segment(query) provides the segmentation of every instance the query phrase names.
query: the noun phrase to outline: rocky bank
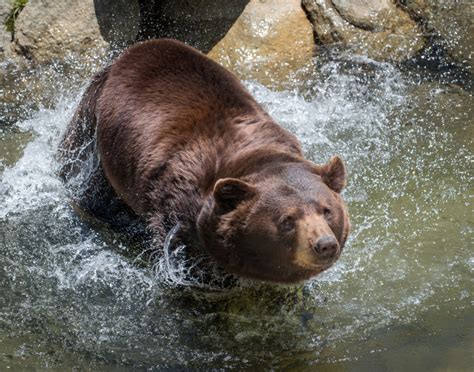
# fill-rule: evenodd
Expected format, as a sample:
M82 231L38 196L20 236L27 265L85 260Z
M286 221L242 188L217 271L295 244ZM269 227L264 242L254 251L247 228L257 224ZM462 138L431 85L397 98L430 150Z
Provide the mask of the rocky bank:
M269 85L283 81L327 50L337 49L365 55L372 59L399 63L421 55L435 43L442 48L449 58L473 72L473 3L468 1L398 0L230 0L223 3L218 0L61 0L29 0L15 21L13 34L2 27L0 34L0 59L4 65L9 64L34 66L55 63L83 65L84 74L89 75L100 63L90 63L91 60L104 61L112 54L137 41L155 37L172 37L193 45L238 74L241 78L254 79ZM4 24L18 0L0 0L0 16Z

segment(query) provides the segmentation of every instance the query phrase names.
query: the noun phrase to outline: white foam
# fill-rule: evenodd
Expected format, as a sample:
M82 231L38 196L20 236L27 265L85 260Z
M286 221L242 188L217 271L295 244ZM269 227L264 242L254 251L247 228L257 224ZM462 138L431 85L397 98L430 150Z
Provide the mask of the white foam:
M35 134L35 138L26 147L23 155L13 167L7 167L4 172L0 184L0 203L3 207L0 211L0 218L5 218L10 215L21 213L26 210L58 204L64 197L64 187L54 173L57 168L55 156L59 139L71 116L77 103L77 99L61 99L54 110L43 108L30 119L17 124L22 130L31 131Z

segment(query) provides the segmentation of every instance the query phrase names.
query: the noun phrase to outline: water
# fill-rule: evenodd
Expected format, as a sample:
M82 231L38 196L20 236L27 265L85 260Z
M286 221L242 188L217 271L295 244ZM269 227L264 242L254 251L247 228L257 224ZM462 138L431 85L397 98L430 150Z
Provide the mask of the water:
M372 369L469 370L473 363L472 352L474 345L472 298L473 249L472 182L473 97L459 86L417 79L389 64L381 64L359 57L324 63L318 72L278 93L250 81L245 84L276 120L299 136L308 157L321 163L337 152L346 160L350 180L345 194L354 228L341 258L331 270L300 287L279 287L243 282L231 289L206 288L184 281L178 254L155 265L138 260L136 250L120 237L80 218L68 203L64 188L54 172L58 168L54 156L60 136L76 107L81 88L55 90L55 104L41 108L41 104L28 110L29 119L0 127L0 369L95 369L108 370L241 368L291 370L367 370ZM60 71L56 79L67 79Z

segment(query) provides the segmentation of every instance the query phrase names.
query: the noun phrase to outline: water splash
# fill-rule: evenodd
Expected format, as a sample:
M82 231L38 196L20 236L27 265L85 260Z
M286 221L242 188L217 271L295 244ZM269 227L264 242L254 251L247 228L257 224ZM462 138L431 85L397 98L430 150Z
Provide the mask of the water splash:
M229 285L235 286L239 284L239 280L233 276L224 272L206 256L190 257L187 253L187 248L184 244L176 247L173 241L180 228L179 222L168 233L161 247L157 249L157 244L152 244L150 259L153 264L154 279L156 283L164 284L170 287L186 287L204 289L210 291L224 291L229 288Z

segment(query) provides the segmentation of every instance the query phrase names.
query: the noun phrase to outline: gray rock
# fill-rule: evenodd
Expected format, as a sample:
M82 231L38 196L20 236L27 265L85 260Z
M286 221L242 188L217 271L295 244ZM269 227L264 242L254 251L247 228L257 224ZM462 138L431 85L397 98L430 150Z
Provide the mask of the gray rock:
M15 48L17 52L32 61L39 63L45 63L57 60L74 59L78 61L88 60L102 56L107 50L108 44L101 35L95 12L93 0L30 0L21 13L16 23L15 32Z
M3 30L1 31L5 31L5 27L4 24L8 15L9 15L11 8L11 1L9 0L0 0L0 21L2 25L1 29Z
M422 30L410 15L391 1L385 0L302 0L302 4L312 22L317 44L326 45L331 44L346 47L356 53L364 54L378 60L400 61L415 55L424 45L424 38L422 34Z
M383 19L384 13L389 12L392 8L392 2L385 0L374 1L370 0L332 0L333 5L341 17L348 22L353 25L366 30L379 31L384 29Z
M30 0L18 17L16 22L14 42L10 42L12 36L8 32L3 45L6 52L0 55L0 96L0 123L11 123L28 117L31 112L41 107L51 107L55 102L58 92L65 92L76 89L84 83L84 79L90 78L108 59L108 43L102 38L96 19L93 0Z
M140 27L140 39L167 37L176 39L184 42L206 53L223 38L243 11L249 0L195 0L191 1L187 0L148 0L140 3L142 16Z
M12 54L11 47L11 33L7 31L4 25L5 21L9 14L11 9L11 0L0 0L0 24L1 22L0 29L0 61L11 58Z
M140 24L140 8L138 0L94 0L95 13L101 34L104 40L110 44L112 48L120 50L132 44L137 40Z

